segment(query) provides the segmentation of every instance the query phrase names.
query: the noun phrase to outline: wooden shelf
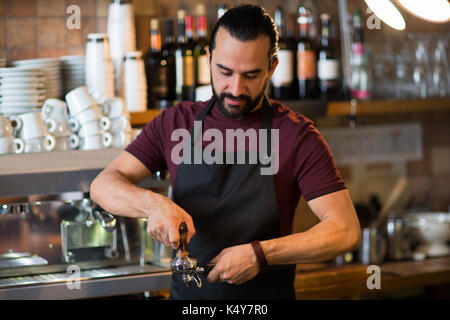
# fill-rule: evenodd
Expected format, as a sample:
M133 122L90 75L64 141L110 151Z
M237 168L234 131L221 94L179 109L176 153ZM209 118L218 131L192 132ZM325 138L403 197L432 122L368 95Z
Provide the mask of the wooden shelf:
M384 100L362 101L358 101L356 105L356 114L362 114L366 115L375 114L387 114L402 113L421 112L444 111L450 111L450 98L443 98L439 99L406 100ZM327 116L343 116L350 115L351 111L351 103L348 101L344 101L340 102L332 102L328 103L327 112Z
M152 109L144 112L134 112L130 113L131 115L131 122L132 126L143 126L147 124L149 122L155 117L159 115L163 110L159 109Z
M450 282L450 257L427 259L423 261L410 261L388 262L380 265L381 275L381 290L368 290L366 282L370 274L367 273L367 266L357 264L353 264L339 267L332 267L309 271L303 265L298 265L295 283L296 293L297 299L339 299L362 295L368 295L376 293L413 288L445 284Z
M356 115L386 114L443 111L450 111L450 98L410 100L386 100L358 101L356 105ZM351 105L350 101L336 101L328 102L321 100L309 100L305 101L299 100L279 101L293 110L311 118L327 116L348 116L351 112ZM149 122L164 110L159 109L155 109L142 112L131 113L131 124L134 126L143 126Z

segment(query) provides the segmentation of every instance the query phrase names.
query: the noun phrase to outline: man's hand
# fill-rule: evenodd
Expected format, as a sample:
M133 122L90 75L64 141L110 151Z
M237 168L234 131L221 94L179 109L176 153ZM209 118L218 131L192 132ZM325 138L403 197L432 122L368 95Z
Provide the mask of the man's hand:
M180 236L179 233L179 226L182 222L186 222L188 228L188 232L186 240L188 244L196 231L191 216L184 210L168 198L159 194L153 194L154 201L148 215L147 231L152 238L162 243L168 247L175 249L179 247Z
M209 283L220 281L227 282L231 284L241 284L254 278L259 273L259 265L252 247L250 244L245 244L227 248L221 251L211 262L216 264L207 277Z

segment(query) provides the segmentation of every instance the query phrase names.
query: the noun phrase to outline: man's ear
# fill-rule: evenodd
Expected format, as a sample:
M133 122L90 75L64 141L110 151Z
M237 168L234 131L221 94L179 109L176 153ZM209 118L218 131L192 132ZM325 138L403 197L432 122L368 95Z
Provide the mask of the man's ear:
M277 57L278 56L274 56L274 57L270 66L269 75L269 80L270 80L279 62L279 61Z
M210 46L208 46L207 51L207 58L210 63L211 61L211 57Z

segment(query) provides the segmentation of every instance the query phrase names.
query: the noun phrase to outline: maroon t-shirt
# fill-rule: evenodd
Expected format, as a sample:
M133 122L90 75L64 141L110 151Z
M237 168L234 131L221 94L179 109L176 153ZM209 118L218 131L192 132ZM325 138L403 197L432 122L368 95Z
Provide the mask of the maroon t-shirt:
M291 234L295 209L302 194L307 201L339 190L345 189L345 184L336 168L333 156L321 133L314 127L312 121L276 101L272 101L272 127L279 130L279 167L277 172L274 176L274 184L280 220L280 227L283 235ZM178 166L171 159L172 148L182 140L171 141L172 132L176 129L183 128L190 131L203 108L207 106L207 101L194 103L190 102L183 102L171 108L165 110L146 125L138 136L125 150L140 160L151 172L168 170L171 176L171 181L174 186ZM262 107L251 113L243 119L231 119L222 114L214 105L203 123L203 133L210 128L219 129L226 138L226 129L241 129L246 130L252 128L258 132L262 125L261 120ZM203 141L203 147L207 146L210 142ZM250 144L246 143L245 148L249 148Z

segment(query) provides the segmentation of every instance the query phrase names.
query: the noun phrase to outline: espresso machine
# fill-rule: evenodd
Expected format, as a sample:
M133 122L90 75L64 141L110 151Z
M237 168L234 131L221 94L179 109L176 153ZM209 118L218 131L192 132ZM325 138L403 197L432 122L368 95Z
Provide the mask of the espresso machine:
M89 185L98 173L119 154L120 150L107 150L55 152L50 158L48 154L0 155L0 299L78 299L157 291L170 287L172 250L151 239L146 231L146 220L114 216L93 202L89 196ZM171 189L169 175L164 172L157 172L139 185L170 197Z

